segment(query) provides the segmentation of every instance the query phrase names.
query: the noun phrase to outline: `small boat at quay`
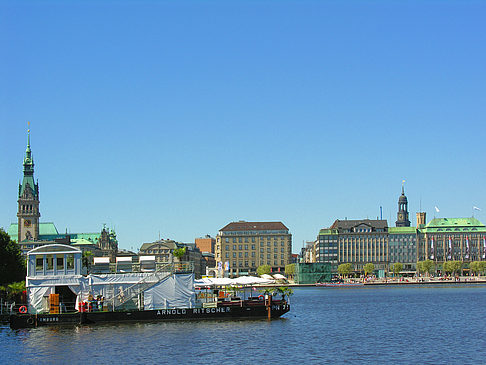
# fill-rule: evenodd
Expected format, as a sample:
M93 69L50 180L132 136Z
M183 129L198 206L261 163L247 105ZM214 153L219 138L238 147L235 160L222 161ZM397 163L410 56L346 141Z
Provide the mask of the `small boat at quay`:
M105 267L107 272L98 272L82 275L82 252L72 246L57 244L38 247L30 251L27 256L27 275L26 280L27 304L19 307L19 313L11 314L9 320L11 329L80 324L92 325L106 323L153 321L196 320L220 319L225 320L258 319L273 319L278 318L290 310L290 305L284 295L277 295L269 289L262 295L255 290L254 285L264 285L259 277L255 282L248 278L232 279L194 281L193 265L187 262L160 264L150 257L141 257L139 263L132 265L119 265L125 269Z

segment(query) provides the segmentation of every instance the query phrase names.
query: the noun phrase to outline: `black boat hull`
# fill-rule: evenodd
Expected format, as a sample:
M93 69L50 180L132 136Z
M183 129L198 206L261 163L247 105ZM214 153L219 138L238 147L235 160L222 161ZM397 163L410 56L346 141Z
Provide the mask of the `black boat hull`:
M268 310L266 306L262 305L257 305L253 306L219 306L215 308L195 308L167 309L136 311L91 312L53 314L14 314L10 316L10 326L12 329L25 328L32 328L40 326L49 326L82 324L113 323L130 321L134 322L153 321L190 320L221 319L247 319L268 318ZM272 303L271 308L271 318L274 319L281 316L290 310L290 305L284 302L282 303Z

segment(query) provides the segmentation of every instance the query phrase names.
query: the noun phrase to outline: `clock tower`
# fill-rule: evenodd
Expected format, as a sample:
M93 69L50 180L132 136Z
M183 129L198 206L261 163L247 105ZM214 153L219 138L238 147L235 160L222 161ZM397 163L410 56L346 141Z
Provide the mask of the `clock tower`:
M38 184L34 180L34 162L30 146L30 128L28 134L27 148L23 162L23 179L21 184L19 184L18 203L18 211L17 215L18 219L18 243L25 241L34 241L39 239L39 220L40 216L39 207L39 193Z
M404 185L402 181L402 193L399 198L398 203L398 211L397 216L396 227L410 227L410 224L408 208L408 202L407 198L404 193Z

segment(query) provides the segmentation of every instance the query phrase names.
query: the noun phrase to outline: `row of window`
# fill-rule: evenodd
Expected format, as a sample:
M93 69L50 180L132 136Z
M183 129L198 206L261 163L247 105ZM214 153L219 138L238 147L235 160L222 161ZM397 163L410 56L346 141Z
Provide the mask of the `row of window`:
M242 267L249 268L247 267L256 268L256 262L254 261L251 262L251 266L249 265L250 261L233 261L232 260L231 265L233 268L238 267ZM276 260L272 260L274 261L268 260L266 261L262 260L264 261L260 261L260 265L265 265L263 264L278 266L280 261ZM282 260L280 262L280 266L285 266L285 262L286 261Z
M232 240L233 243L244 243L249 243L250 238L246 237L245 238L239 237L233 237ZM278 241L279 239L280 238L281 241L285 241L287 239L284 237L274 237L273 238L274 241ZM226 244L230 242L230 238L226 236L225 240ZM254 243L256 242L256 237L251 237L251 242ZM272 240L272 237L266 237L267 242ZM260 237L260 241L264 241L265 239L265 237Z

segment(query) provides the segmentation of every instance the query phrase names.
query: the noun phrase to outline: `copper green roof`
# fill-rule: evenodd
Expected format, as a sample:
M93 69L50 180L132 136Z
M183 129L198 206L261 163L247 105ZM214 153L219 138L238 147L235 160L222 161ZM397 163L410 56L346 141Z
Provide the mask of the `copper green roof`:
M414 227L389 227L388 229L388 233L391 234L415 234L416 232L416 228Z
M424 228L419 229L421 233L458 232L486 232L486 226L477 219L472 217L470 218L435 218L428 223Z
M39 235L42 236L55 236L55 238L60 238L57 236L60 236L58 231L53 222L47 222L45 223L39 223ZM8 233L11 238L17 240L18 236L18 223L12 223L8 229L7 233ZM40 239L44 240L45 238L41 237Z

